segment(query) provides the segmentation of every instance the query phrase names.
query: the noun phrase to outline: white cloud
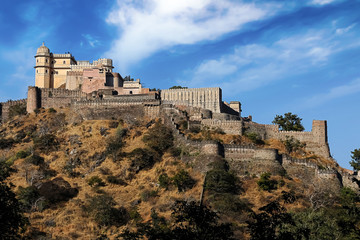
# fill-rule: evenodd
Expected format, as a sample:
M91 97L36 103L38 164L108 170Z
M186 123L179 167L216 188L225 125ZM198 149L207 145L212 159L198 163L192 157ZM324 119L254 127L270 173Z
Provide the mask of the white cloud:
M89 34L82 34L82 35L86 40L90 46L94 48L95 47L99 45L101 45L100 41L96 39L96 38ZM83 46L83 42L81 42L80 45Z
M336 1L337 0L313 0L311 3L315 5L324 5L332 3Z
M119 28L120 38L114 41L111 48L106 55L114 59L118 64L122 64L121 70L147 57L160 50L166 49L181 44L194 44L202 41L213 40L218 38L225 34L238 30L246 23L262 19L275 12L275 8L270 12L270 8L268 5L258 6L237 1L223 0L199 0L195 1L191 0L148 0L136 1L137 5L132 1L123 1L118 0L117 7L108 15L107 22L115 25Z
M314 29L305 32L301 32L270 42L238 46L230 53L220 56L217 58L205 60L192 70L187 70L184 79L178 80L179 84L191 87L218 86L222 87L224 91L234 95L246 91L265 86L272 82L283 80L289 80L292 78L319 68L327 64L333 55L346 50L359 47L359 44L351 44L359 42L354 37L348 38L334 34L334 28Z
M299 34L278 40L268 45L262 44L252 44L236 47L232 53L221 56L217 59L204 60L199 66L192 70L188 70L186 75L191 77L186 80L180 80L179 83L192 87L199 87L212 85L214 86L219 85L226 91L237 93L250 90L284 78L290 75L295 75L305 71L310 67L324 64L335 51L330 41L328 41L326 34L319 32L315 34L312 30L306 34ZM240 88L234 88L234 86L243 86Z
M348 32L358 24L355 23L345 28L340 28L336 29L336 34L340 35L344 34Z

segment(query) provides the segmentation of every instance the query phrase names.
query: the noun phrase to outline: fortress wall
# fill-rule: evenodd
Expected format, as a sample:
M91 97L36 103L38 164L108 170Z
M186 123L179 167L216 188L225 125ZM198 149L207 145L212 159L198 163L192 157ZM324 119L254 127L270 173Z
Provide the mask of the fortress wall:
M12 106L19 105L25 105L26 107L27 101L26 99L21 99L19 100L8 100L10 101L0 103L0 121L4 122L8 120L9 120L10 109Z
M198 107L210 110L214 112L221 113L222 95L220 88L193 88L191 89L173 89L161 90L161 97L162 101L166 104L171 104Z
M242 135L242 121L236 120L230 121L232 120L227 121L223 121L215 119L202 119L201 124L210 128L218 128L222 129L225 133L229 134Z
M73 100L78 100L86 98L86 94L82 92L79 90L57 89L48 89L42 88L44 89L40 89L41 103L41 107L48 108L56 108L69 106Z
M133 123L137 121L143 117L145 113L144 114L144 109L141 104L133 105L126 104L120 105L101 105L97 104L91 105L84 105L81 104L77 105L72 105L72 107L77 114L79 114L82 119L87 120L95 120L122 119L128 123Z
M330 150L328 145L327 134L327 122L320 120L313 120L311 132L287 131L280 131L278 125L272 125L260 124L252 122L244 122L244 134L248 133L253 132L258 134L263 140L269 139L273 139L284 140L288 137L292 137L302 142L306 143L306 150L327 158L330 157Z
M231 168L240 175L253 174L259 175L264 172L269 172L276 175L283 171L279 158L278 151L275 149L259 149L255 147L250 146L232 145L224 145L224 158L226 158Z

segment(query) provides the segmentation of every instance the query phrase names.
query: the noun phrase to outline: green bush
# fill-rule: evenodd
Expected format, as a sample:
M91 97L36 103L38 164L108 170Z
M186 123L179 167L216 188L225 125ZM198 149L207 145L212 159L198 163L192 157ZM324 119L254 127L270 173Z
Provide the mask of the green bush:
M47 134L40 136L33 139L34 144L34 148L42 152L48 153L49 152L56 150L59 144L57 140L55 135L51 134Z
M195 184L196 183L194 179L192 178L191 177L188 172L183 169L182 169L177 173L176 173L174 177L171 178L172 182L177 188L179 192L182 192L192 188Z
M112 197L106 194L102 194L94 197L89 198L88 203L84 206L83 210L87 213L93 218L95 222L102 226L121 226L127 223L129 216L127 210L123 207L116 208L114 207L116 204Z
M57 111L53 108L49 108L48 111L50 113L56 113Z
M271 175L270 173L266 172L262 174L261 174L260 178L257 182L258 185L260 189L264 190L269 191L277 189L277 184L278 184L276 180L270 179Z
M125 186L128 184L125 181L118 177L110 175L111 176L107 176L107 179L106 179L108 183L119 185Z
M40 165L44 164L44 158L38 155L34 154L30 156L25 159L25 162L28 163L39 166Z
M94 176L92 177L87 181L90 186L93 187L99 187L104 186L106 185L104 181L99 177L98 176Z
M32 186L26 187L25 188L20 186L18 189L17 194L20 204L21 202L22 207L25 211L29 211L30 210L34 207L36 200L40 199L40 195L38 191L35 187Z
M114 136L111 137L107 140L106 155L110 155L112 158L114 162L118 160L123 156L122 149L124 145L124 139L126 135L127 131L127 129L125 129L118 127L118 128Z
M245 136L249 139L255 144L259 145L263 145L264 143L264 142L258 134L253 132L249 132L251 133L246 133Z
M128 154L128 155L131 161L131 168L136 172L138 172L143 169L148 169L152 168L158 157L157 156L156 152L153 151L149 149L143 148L137 148Z
M292 137L290 137L286 136L286 139L283 141L282 141L284 145L287 152L288 153L296 152L300 152L304 150L305 146L306 146L305 143L302 143L298 140Z
M159 185L162 188L168 189L168 188L170 185L171 184L171 180L166 173L162 174L161 174L158 179Z
M168 149L173 146L173 143L174 137L173 137L171 129L170 129L165 126L159 121L157 121L153 127L145 134L143 138L143 142L149 147L154 150L161 155L162 154Z
M16 158L19 159L25 158L31 154L29 151L24 151L22 150L16 153Z
M145 202L149 201L149 199L153 198L158 196L158 192L155 190L145 190L141 192L140 196L141 200Z
M208 171L207 175L206 176L205 189L211 192L218 193L231 193L236 194L239 190L237 177L232 173L222 170L213 169L213 170Z

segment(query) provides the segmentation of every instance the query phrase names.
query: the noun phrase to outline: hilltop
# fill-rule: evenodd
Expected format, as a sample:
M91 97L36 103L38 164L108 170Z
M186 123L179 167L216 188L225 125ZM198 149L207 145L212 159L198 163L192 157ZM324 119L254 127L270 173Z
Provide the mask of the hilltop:
M332 160L309 152L301 145L289 152L286 142L276 139L262 140L251 135L238 135L225 133L222 129L190 127L185 119L187 112L174 108L161 110L162 114L154 118L133 107L130 111L118 113L110 118L106 115L93 120L84 119L82 113L69 108L40 109L33 113L14 117L0 127L1 159L17 171L6 180L15 185L14 189L30 222L26 235L32 238L77 239L95 239L101 236L106 236L113 239L126 229L134 231L140 227L139 223L155 222L162 218L162 228L166 229L166 222L171 223L173 218L171 214L177 201L196 202L209 207L219 215L221 223L230 223L237 239L247 239L254 236L262 215L267 212L262 207L276 203L281 214L290 214L298 223L310 210L317 214L320 221L337 221L332 212L343 213L341 199L344 199L344 189L351 192L350 188L343 188L345 184L357 191L353 176L341 168ZM315 238L322 232L313 233L313 226L303 223ZM334 230L334 234L340 234L344 229L340 225ZM266 216L274 218L278 215L269 212ZM298 231L298 225L294 226L288 231ZM358 228L342 235L357 233ZM350 224L358 224L355 216ZM323 210L332 209L329 215ZM108 211L105 216L101 209Z

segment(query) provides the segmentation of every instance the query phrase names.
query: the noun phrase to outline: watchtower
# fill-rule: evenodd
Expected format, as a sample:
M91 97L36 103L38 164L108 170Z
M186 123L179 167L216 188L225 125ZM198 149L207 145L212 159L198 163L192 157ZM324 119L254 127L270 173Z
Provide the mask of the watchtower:
M37 50L36 57L35 55L36 64L34 68L35 68L35 86L42 88L51 88L54 86L53 85L51 77L51 56L49 48L45 47L44 42Z

